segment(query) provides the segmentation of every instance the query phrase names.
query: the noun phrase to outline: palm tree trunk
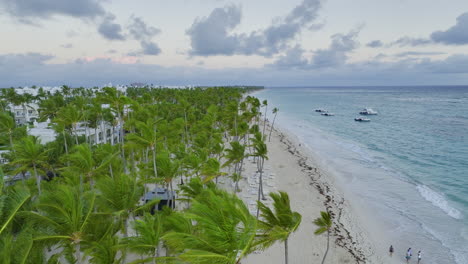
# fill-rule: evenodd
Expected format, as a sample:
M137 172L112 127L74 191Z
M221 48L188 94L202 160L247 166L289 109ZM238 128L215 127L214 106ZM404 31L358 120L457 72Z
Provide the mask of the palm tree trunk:
M106 144L107 142L107 129L104 129L104 123L101 119L100 123L102 136L102 143Z
M329 245L330 233L328 229L327 232L327 247L323 258L321 264L324 264L325 260L326 257L329 249Z
M156 179L158 174L157 173L156 158L156 150L154 145L152 149L153 155L153 168L155 176Z
M14 146L13 143L12 132L10 132L9 135L10 147L13 153L15 152L14 148L12 147Z
M275 121L277 113L276 112L271 126L271 127L269 135L269 139L268 139L270 143L270 141L271 135Z
M262 133L264 137L265 134L266 123L267 113L267 106L266 104L265 109L264 123L263 126L263 132Z
M259 184L259 188L261 191L262 200L266 200L263 192L263 171L264 159L263 157L258 161L260 164L260 175Z
M288 240L286 237L285 242L285 264L288 264Z
M36 165L37 164L33 163L33 166L36 179L36 182L38 190L38 194L41 195L41 180L38 174L37 175L37 170Z
M77 262L75 263L80 264L81 262L81 257L80 246L79 242L75 244L75 258Z

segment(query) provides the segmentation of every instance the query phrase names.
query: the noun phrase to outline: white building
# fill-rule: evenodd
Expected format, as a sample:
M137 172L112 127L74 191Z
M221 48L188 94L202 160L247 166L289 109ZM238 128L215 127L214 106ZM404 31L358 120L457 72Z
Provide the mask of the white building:
M28 103L30 104L16 105L10 104L9 107L11 112L14 114L16 123L19 125L24 125L38 120L39 118L39 111L38 113L39 106L35 103Z

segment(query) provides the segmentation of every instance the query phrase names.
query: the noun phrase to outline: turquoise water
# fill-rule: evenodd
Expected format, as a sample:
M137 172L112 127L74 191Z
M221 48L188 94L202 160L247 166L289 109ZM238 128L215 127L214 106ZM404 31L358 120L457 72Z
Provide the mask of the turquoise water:
M367 207L385 227L389 241L399 250L403 252L410 246L415 250L423 249L424 263L468 263L468 87L330 87L298 88L269 88L254 94L259 98L268 100L269 108L276 107L280 109L276 123L293 133L328 165L342 180L347 188L365 202ZM367 123L355 122L354 119L364 107L369 107L378 112L377 116L368 116L371 121ZM313 111L318 108L323 108L336 115L327 117Z

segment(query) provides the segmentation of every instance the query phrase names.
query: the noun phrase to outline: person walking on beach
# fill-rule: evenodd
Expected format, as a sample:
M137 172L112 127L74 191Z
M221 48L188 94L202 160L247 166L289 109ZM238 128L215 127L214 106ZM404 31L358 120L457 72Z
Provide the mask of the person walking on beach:
M391 245L389 249L389 255L392 256L394 251L394 249L392 245Z
M407 263L409 263L409 259L410 261L412 255L411 248L410 248L407 250L406 257L405 256Z
M421 250L419 251L418 252L418 262L417 263L419 264L422 258L421 254Z

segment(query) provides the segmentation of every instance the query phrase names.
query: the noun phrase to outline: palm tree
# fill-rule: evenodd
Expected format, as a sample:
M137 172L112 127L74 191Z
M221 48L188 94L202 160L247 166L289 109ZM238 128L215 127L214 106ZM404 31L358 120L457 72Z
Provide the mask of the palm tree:
M279 109L275 107L272 112L274 114L274 118L272 123L269 135L269 140L270 142L271 135L275 121L277 114L279 110Z
M192 206L183 215L189 222L184 222L184 227L167 233L163 237L168 247L178 254L176 258L184 262L204 264L215 263L231 264L238 263L253 250L253 243L256 235L257 225L256 219L250 214L246 205L238 197L223 190L204 189L193 201ZM191 223L191 227L186 227L187 223Z
M81 253L81 245L89 239L90 233L88 229L93 227L93 214L96 197L95 192L82 192L74 186L60 184L53 186L39 198L38 204L36 205L37 211L32 211L25 214L26 219L35 226L40 234L34 238L34 241L49 241L60 245L63 250L61 254L67 254L73 251L73 257L75 262L80 264L82 260Z
M319 217L314 220L314 224L318 226L314 233L315 235L319 235L325 232L327 232L327 247L321 263L323 264L327 255L329 249L330 231L332 227L333 224L331 216L329 212L327 212L321 211L321 217Z
M14 160L10 163L13 165L17 165L21 166L15 170L18 171L24 171L30 169L32 166L36 181L37 187L39 195L41 195L41 177L37 171L39 165L40 167L47 158L47 154L45 150L44 151L44 146L40 144L40 140L35 137L29 136L21 141L15 145L15 155Z
M263 191L263 168L265 159L268 159L267 154L267 146L264 142L263 140L263 136L258 132L256 132L254 140L253 138L254 148L254 153L251 155L258 158L257 163L257 171L260 173L259 182L258 201L260 201L260 196L264 201L265 199ZM257 207L257 219L259 214L259 209Z
M12 116L5 112L0 112L0 133L8 135L10 144L10 147L13 151L13 134L16 126L14 118Z
M221 172L221 166L218 160L214 158L209 158L206 162L202 167L201 175L205 176L203 180L204 184L214 179L216 179L216 183L218 178L218 177L227 174L223 172Z
M141 261L145 261L153 260L153 263L156 264L156 259L160 256L159 247L163 233L164 235L163 215L161 214L152 215L147 212L142 218L135 221L134 225L134 229L137 233L136 236L129 237L123 239L122 244L125 248L133 252L144 255L149 255L150 257Z
M302 216L297 212L293 212L291 209L289 197L287 193L281 191L277 193L270 193L270 195L274 202L273 201L274 212L267 206L261 202L258 202L258 206L261 212L261 216L264 220L259 220L259 226L262 233L259 237L256 243L263 247L268 247L278 240L285 242L285 263L288 264L288 239L291 234L297 230L301 222Z
M266 121L266 117L267 117L266 113L267 113L268 104L267 100L265 100L262 102L262 106L266 107L265 108L264 120L263 125L263 129L262 134L265 135Z
M117 221L120 223L122 232L126 238L127 234L127 227L128 219L135 211L139 209L138 204L140 198L143 194L143 187L136 181L135 177L125 174L115 174L114 178L104 177L97 182L96 186L99 191L97 206L100 212L107 214L111 214L115 216Z
M237 174L236 180L235 191L237 192L239 188L238 185L239 180L242 179L242 174L243 160L245 156L245 146L241 144L237 141L234 141L230 143L231 147L230 149L225 149L226 153L225 157L227 160L223 166L232 165L230 164L235 163L234 174Z
M157 162L157 158L156 154L157 154L156 146L158 142L156 127L157 120L148 119L146 123L140 121L136 121L136 126L139 132L140 133L132 133L128 135L128 140L137 144L145 148L146 152L146 162L148 162L148 154L151 150L153 161L153 167L154 177L156 178L158 177Z
M3 172L2 174L0 170L0 237L7 228L23 205L29 200L31 196L29 192L26 188L21 187L17 187L9 189L4 189L3 179L4 177Z

